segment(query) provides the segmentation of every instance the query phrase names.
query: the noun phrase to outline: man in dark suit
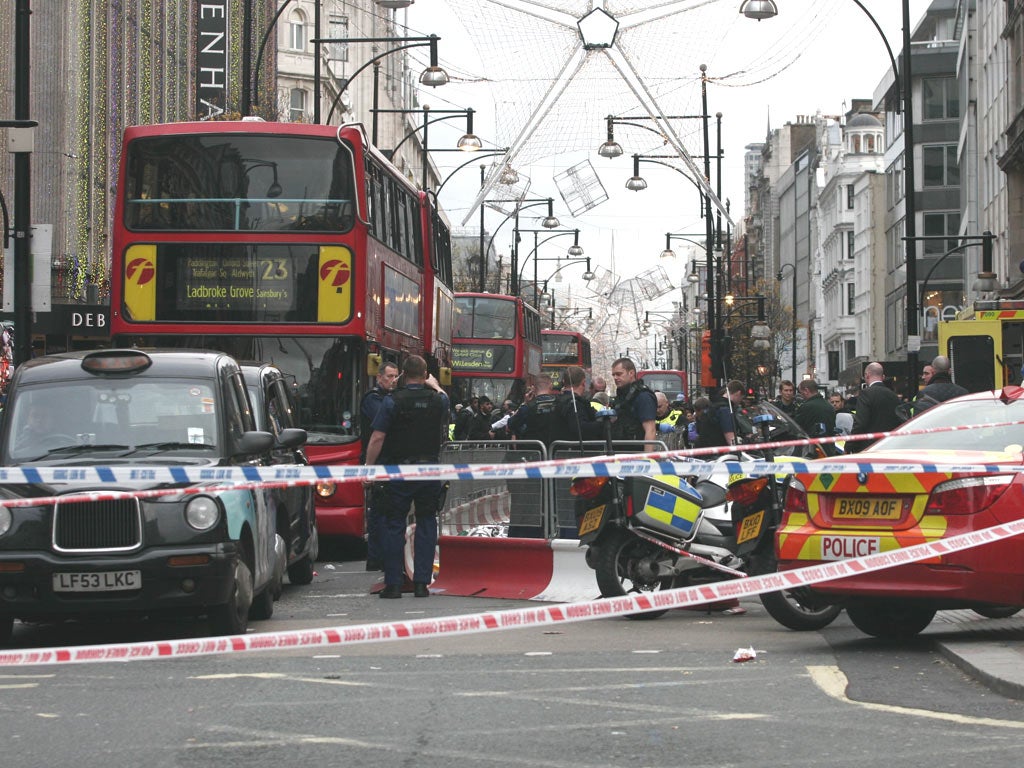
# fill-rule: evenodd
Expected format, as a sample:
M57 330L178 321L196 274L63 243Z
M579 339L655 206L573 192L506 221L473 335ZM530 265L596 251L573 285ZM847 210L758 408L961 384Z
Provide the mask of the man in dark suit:
M884 368L879 362L871 362L864 369L865 386L858 396L852 434L888 431L898 426L902 421L896 410L900 403L898 395L884 384ZM874 441L868 441L847 441L846 452L860 452Z

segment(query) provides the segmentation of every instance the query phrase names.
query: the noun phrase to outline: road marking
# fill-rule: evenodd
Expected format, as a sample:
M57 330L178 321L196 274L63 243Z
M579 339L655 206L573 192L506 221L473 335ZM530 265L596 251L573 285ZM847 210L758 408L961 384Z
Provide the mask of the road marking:
M20 689L33 688L40 686L38 683L23 683L21 684L0 684L0 690Z
M654 649L648 650L640 649L637 649L630 652L636 654L659 654L663 651Z
M331 685L338 685L356 687L369 687L371 683L353 682L330 678L313 678L266 672L267 673L225 673L195 676L188 679L201 680L216 680L249 678L256 679L276 679L297 682Z
M927 710L868 702L855 701L848 698L845 693L848 683L846 676L837 666L808 666L807 669L814 683L827 695L839 701L866 709L969 725L981 725L1024 730L1024 722L1003 720Z

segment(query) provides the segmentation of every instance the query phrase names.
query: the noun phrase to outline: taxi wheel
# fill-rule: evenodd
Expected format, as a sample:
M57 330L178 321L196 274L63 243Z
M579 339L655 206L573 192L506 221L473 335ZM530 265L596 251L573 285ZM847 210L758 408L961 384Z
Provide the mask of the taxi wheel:
M674 588L674 579L644 579L637 574L637 564L640 559L651 554L653 547L625 530L613 529L600 538L596 564L597 583L602 597L620 597ZM660 617L667 613L666 609L626 615L633 620L652 620Z
M294 585L305 585L309 584L313 581L315 570L314 571L315 564L311 557L307 556L287 567L289 582Z
M281 582L279 577L275 583L268 584L261 593L255 596L248 612L248 618L255 620L266 620L272 617L274 610L275 594L277 589Z
M215 635L237 635L245 633L248 623L248 613L253 601L253 576L250 568L244 557L240 556L236 562L235 568L234 583L231 596L227 603L209 608L208 619L211 632Z
M883 639L906 639L916 636L930 624L936 613L935 609L914 605L899 601L875 600L862 600L846 605L847 614L855 627L866 634Z
M990 605L981 605L973 608L972 610L983 617L996 619L1001 618L1009 618L1023 609L1016 606Z

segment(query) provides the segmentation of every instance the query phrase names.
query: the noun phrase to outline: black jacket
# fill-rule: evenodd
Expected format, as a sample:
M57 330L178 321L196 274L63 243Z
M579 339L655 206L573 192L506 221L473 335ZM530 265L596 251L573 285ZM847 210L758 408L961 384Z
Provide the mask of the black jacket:
M919 392L914 404L913 410L915 415L924 411L933 405L968 393L967 389L952 382L950 375L946 373L935 373L928 384Z
M886 431L893 429L903 422L896 409L900 406L900 396L880 382L876 382L861 390L857 398L857 406L854 418L852 434ZM858 452L874 441L847 441L847 452Z
M794 419L809 437L821 437L835 435L835 409L820 393L806 399L799 407L794 415Z

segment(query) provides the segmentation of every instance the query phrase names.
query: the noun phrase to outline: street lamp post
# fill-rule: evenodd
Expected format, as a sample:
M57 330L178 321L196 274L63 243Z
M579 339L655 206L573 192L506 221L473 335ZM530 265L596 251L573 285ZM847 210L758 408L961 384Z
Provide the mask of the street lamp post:
M394 158L401 145L410 138L421 131L422 190L426 190L428 186L428 170L429 166L428 143L428 129L430 125L462 114L467 120L467 132L458 140L456 150L464 152L477 152L483 146L480 140L473 132L473 120L474 110L471 108L455 110L431 110L429 106L424 105L421 109L374 109L374 124L377 114L418 114L422 111L423 121L421 125L408 133L391 149L390 158ZM428 119L431 114L440 115L432 119Z
M390 54L416 47L430 46L430 65L420 74L419 83L431 87L436 87L446 84L449 79L447 73L438 64L438 43L440 39L436 34L423 37L383 37L345 38L316 38L311 41L314 45L318 60L320 44L343 43L403 43L377 54L365 62L348 77L342 81L325 122L330 123L342 95L347 89L352 80L368 67ZM315 78L314 87L316 100L319 101L320 81Z
M795 264L787 263L781 267L776 276L777 281L781 283L784 277L785 270L788 268L792 271L792 314L791 345L792 373L793 381L796 381L796 370L797 366L796 359L797 337L797 289Z
M904 129L904 229L906 285L907 369L907 395L912 398L916 395L917 383L918 351L920 347L916 252L917 248L916 221L914 139L911 36L909 0L901 0L902 20L902 73L898 70L896 60L889 42L877 21L860 0L852 0L869 19L879 34L887 51L897 87L902 97ZM744 0L740 7L740 12L749 18L760 20L775 17L778 13L776 0Z
M590 258L583 256L584 250L579 244L579 230L546 230L529 229L527 230L516 230L516 240L522 232L532 232L534 236L534 247L522 261L518 278L520 285L522 280L522 271L527 260L533 257L533 281L534 307L539 309L538 274L538 261L549 261L568 262L553 271L549 278L560 272L562 268L586 258L587 267L582 279L588 282L593 279L594 275L590 268ZM538 250L540 246L555 238L570 234L574 235L574 244L568 248L566 257L539 257ZM539 233L550 233L543 241L539 241Z

